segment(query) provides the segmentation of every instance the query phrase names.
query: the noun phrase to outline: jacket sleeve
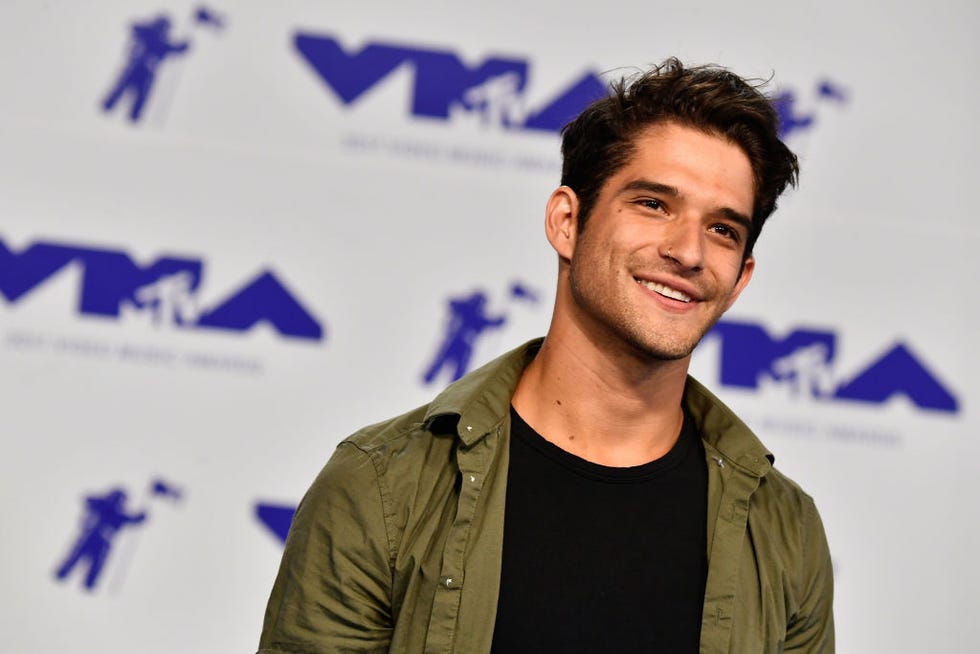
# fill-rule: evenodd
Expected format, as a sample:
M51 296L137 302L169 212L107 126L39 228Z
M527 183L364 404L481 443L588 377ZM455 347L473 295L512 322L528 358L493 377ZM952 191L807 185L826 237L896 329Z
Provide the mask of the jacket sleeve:
M835 638L832 606L833 602L833 567L823 525L813 502L808 497L803 510L803 543L802 568L800 576L800 607L790 619L788 624L784 651L809 654L832 654L835 649Z
M291 526L279 571L266 611L259 654L300 653L387 652L392 631L390 545L386 529L384 496L373 464L368 455L354 445L346 442L340 445L300 503Z

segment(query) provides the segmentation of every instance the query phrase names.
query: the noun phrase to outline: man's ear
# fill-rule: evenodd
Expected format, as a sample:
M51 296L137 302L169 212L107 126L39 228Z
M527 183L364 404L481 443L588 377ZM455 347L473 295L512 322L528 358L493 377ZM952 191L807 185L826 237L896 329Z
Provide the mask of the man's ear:
M570 260L573 255L577 236L579 201L574 191L567 186L560 186L550 195L546 208L545 225L546 235L549 241L561 259Z
M741 293L748 284L754 271L755 263L754 257L750 255L743 263L741 272L729 297L725 310L726 311L731 308Z

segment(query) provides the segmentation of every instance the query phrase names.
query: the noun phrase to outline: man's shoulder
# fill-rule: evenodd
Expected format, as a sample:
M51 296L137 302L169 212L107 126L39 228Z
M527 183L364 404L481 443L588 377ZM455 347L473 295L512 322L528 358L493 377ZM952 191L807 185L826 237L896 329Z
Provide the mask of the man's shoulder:
M427 403L399 415L361 428L343 440L340 444L349 444L369 454L378 452L397 445L402 442L413 437L427 432L427 426L425 418L431 404Z
M428 436L451 437L457 436L468 445L499 423L509 410L511 396L523 370L540 346L540 339L535 339L499 357L452 383L429 402L403 414L362 428L343 441L368 453L383 451L390 448L399 448L409 441Z
M777 468L773 466L763 479L758 492L760 500L769 506L770 511L792 521L796 521L812 512L816 511L815 502L811 495L794 480Z

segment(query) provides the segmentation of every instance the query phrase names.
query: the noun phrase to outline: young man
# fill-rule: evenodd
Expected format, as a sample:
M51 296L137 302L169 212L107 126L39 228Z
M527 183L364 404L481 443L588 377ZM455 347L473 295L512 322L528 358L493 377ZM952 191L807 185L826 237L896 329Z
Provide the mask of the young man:
M811 498L772 467L773 458L744 424L687 373L693 348L747 285L754 270L752 247L779 194L797 177L797 158L777 139L778 117L764 96L740 78L718 67L685 68L674 59L591 105L563 131L563 182L548 201L544 228L560 262L552 324L544 341L531 342L454 383L424 408L360 431L341 444L298 508L268 609L259 652L690 652L833 652L832 569L823 529Z

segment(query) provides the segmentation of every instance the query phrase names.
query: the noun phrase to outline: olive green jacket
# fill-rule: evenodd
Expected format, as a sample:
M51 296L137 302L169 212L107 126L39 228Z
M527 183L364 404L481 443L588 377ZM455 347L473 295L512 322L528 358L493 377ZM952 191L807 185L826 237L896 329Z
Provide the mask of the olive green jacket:
M518 379L540 344L535 340L453 383L430 404L395 419L365 428L341 443L298 507L265 617L259 653L339 653L343 652L486 653L491 647L499 586L509 451L509 404ZM701 636L701 653L833 652L832 567L822 525L812 499L772 467L772 456L735 415L695 380L689 379L683 397L703 436L708 472L708 566Z

